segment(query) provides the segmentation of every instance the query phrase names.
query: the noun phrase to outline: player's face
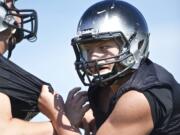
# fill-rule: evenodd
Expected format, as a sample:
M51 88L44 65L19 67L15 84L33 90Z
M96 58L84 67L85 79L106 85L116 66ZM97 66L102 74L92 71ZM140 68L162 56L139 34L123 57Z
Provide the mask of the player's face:
M80 47L82 51L83 56L86 60L87 61L97 61L98 66L99 64L104 64L99 68L99 72L101 75L106 74L111 72L114 66L114 63L110 63L116 59L114 56L117 56L119 53L119 47L114 40L102 40L104 41L100 41L89 43L84 44L80 45ZM96 74L97 71L96 71L94 66L92 62L92 68L89 69L91 70L90 73L92 74ZM108 63L110 64L107 64Z
M1 32L0 33L0 54L6 53L4 52L7 50L8 46L8 39L11 37L12 33L13 33L17 30L14 29L9 27L9 28ZM7 6L10 8L14 7L13 6L13 1L11 0L7 0L5 1ZM20 18L15 16L14 18L18 26L19 23L21 23L21 19ZM14 14L18 14L14 11L13 12Z

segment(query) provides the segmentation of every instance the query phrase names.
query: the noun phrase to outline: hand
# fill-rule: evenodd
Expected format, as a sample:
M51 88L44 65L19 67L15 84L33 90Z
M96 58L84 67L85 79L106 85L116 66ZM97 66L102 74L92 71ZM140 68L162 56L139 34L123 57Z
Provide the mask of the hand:
M59 112L63 112L64 110L64 104L63 99L60 94L54 93L52 94L49 90L47 85L43 85L41 91L40 95L38 99L38 106L40 111L44 114L50 119L52 120L52 119L57 117L55 116L57 116Z
M95 121L92 110L90 109L86 112L81 124L81 128L84 129L84 135L95 135L96 133L96 126Z
M41 112L44 114L51 120L52 124L58 135L62 134L66 134L67 131L67 134L77 132L75 133L79 134L79 129L75 127L72 125L71 124L69 120L66 116L64 110L64 104L63 99L59 94L55 93L52 94L49 90L48 87L49 86L43 85L38 101L38 105Z
M82 127L84 130L84 135L95 135L96 133L96 127L94 122L93 124L95 125L92 125L92 122L91 124L86 121L86 119L83 119L82 122Z
M70 121L72 125L77 126L75 127L79 127L80 124L85 113L89 108L89 104L84 104L88 101L87 92L85 91L77 92L82 88L77 87L73 89L69 92L65 105L65 111L66 115Z

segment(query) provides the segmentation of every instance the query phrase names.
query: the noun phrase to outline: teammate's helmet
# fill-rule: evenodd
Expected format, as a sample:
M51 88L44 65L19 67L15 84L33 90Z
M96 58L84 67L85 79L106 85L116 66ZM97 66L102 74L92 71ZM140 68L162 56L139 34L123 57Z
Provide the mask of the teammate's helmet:
M15 40L13 44L15 44L19 42L23 39L26 39L30 41L35 41L37 37L38 22L37 15L36 11L31 9L17 9L14 4L16 3L14 2L18 0L12 0L12 7L9 8L6 4L6 0L0 0L0 32L4 31L5 30L9 27L16 29L16 31L14 35L14 40ZM15 16L16 17L20 18L21 21L17 23L15 20Z
M76 55L76 59L75 66L78 74L80 78L84 85L92 85L102 83L116 78L126 74L126 73L132 69L137 69L139 66L142 60L148 57L148 48L149 34L147 24L143 16L138 9L126 2L117 0L105 0L95 4L88 8L82 16L79 22L77 30L77 34L72 40L72 45L74 49ZM126 67L121 70L113 70L111 74L105 75L100 75L100 73L94 75L89 73L90 68L93 68L89 65L95 65L97 72L102 64L97 64L102 60L94 61L87 61L85 58L79 45L83 45L85 43L94 41L99 40L105 40L109 39L113 39L117 41L123 42L123 45L120 49L120 54L115 58L119 58L114 61L115 64L120 64Z

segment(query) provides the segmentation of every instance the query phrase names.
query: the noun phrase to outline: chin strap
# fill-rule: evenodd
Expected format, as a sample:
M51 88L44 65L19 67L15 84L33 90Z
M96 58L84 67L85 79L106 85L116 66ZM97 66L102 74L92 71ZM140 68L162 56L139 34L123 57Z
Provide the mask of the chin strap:
M8 57L7 58L9 59L11 57L13 49L15 48L16 43L16 39L13 35L9 40L8 49Z
M21 40L22 42L22 40L24 36L23 32L22 31L17 29L15 33L10 37L8 47L8 58L7 56L8 60L11 56L12 54L12 52L14 49L17 43L19 43Z

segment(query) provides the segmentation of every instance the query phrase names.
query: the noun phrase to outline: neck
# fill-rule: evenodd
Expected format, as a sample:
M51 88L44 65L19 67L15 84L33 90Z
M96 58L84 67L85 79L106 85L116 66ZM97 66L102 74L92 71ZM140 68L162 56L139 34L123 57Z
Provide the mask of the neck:
M111 87L111 92L116 93L116 92L119 88L121 86L129 80L132 75L132 73L129 73L123 77L119 79L118 79L111 84L110 89Z
M8 48L8 43L10 38L12 34L11 35L12 30L13 29L9 28L8 29L1 32L0 33L0 53L1 55L5 53Z
M0 54L3 55L6 51L8 47L7 48L7 43L4 41L0 41Z

